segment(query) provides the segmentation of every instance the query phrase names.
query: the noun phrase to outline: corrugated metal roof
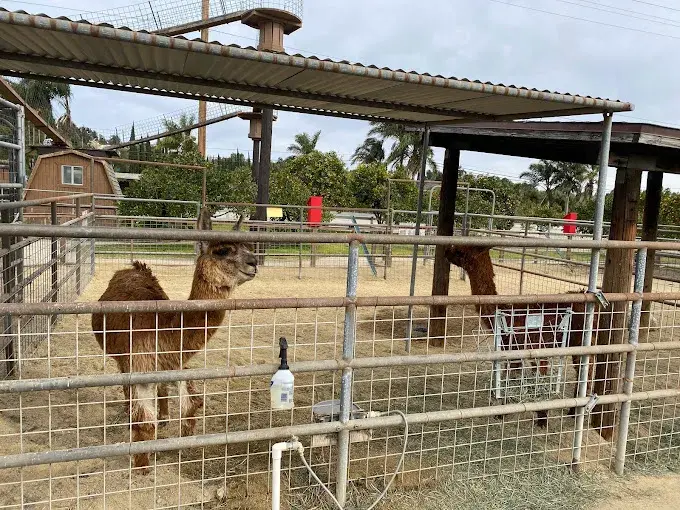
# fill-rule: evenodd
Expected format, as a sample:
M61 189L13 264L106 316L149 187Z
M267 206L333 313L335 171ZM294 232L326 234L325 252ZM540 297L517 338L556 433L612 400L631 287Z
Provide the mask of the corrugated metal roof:
M360 118L420 123L434 123L545 117L609 111L627 111L633 108L632 104L619 101L462 79L318 58L259 51L253 48L165 36L67 19L0 10L0 74L48 78L96 87L255 106L272 106L277 109Z

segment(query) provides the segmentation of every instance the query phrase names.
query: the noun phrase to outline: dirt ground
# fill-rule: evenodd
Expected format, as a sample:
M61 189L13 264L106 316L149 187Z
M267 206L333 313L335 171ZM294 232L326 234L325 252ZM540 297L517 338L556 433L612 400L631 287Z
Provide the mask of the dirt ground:
M680 506L680 475L667 475L665 476L635 476L625 483L620 484L615 495L597 503L592 510L677 510Z
M32 508L158 508L170 507L267 509L269 502L269 442L157 453L153 472L145 477L131 471L128 457L39 466L8 473L0 483L0 504L30 504ZM546 466L571 462L573 419L553 411L547 430L537 429L529 412L500 420L492 418L421 427L411 431L409 453L397 485L402 488L425 487L449 473L483 474L534 471ZM122 389L111 387L21 395L0 395L0 455L129 442L129 427L124 418ZM275 362L278 354L278 337L288 337L292 361L331 359L341 354L344 309L282 309L231 312L206 349L191 360L190 368ZM354 402L366 409L401 409L413 413L489 405L490 363L464 363L404 369L359 370L355 374ZM198 421L197 433L208 434L312 422L311 405L322 400L338 398L339 374L297 374L296 379L296 409L288 414L269 411L268 377L201 382L207 402ZM38 349L22 357L21 378L35 378L118 372L114 363L103 355L92 335L89 316L62 316ZM325 267L298 280L295 268L263 268L259 277L236 290L235 298L341 296L345 295L345 268ZM403 355L407 310L403 306L359 309L356 356ZM401 446L401 429L374 432L370 442L352 445L352 478L378 484L394 469ZM435 349L415 340L412 354L490 350L490 336L480 332L479 318L473 307L451 307L448 313L446 347ZM192 278L192 266L151 265L171 300L187 298ZM408 295L408 278L375 278L363 267L357 294L361 296ZM594 469L612 459L613 447L592 431L585 432L583 458ZM79 300L97 301L118 265L108 260L99 263L94 277ZM335 467L333 447L320 447L307 454L320 478L332 481ZM284 460L284 485L287 490L304 489L310 480L296 458ZM655 375L645 379L646 388L658 386L657 378L679 373L677 358L667 359L660 375L658 358L639 361L639 371L656 370ZM167 426L158 430L158 438L179 437L178 397L171 396L171 418ZM641 409L633 447L638 448L638 439L662 437ZM498 269L499 293L512 294L517 291L517 272ZM427 265L418 267L417 296L430 294L432 269ZM546 278L534 278L525 283L524 292L547 292ZM469 283L452 276L450 294L470 294ZM550 293L574 289L573 284L550 281ZM426 324L427 308L415 307L416 324ZM570 369L562 395L571 395L574 375ZM407 264L391 269L396 274L408 274ZM655 448L640 441L641 452Z

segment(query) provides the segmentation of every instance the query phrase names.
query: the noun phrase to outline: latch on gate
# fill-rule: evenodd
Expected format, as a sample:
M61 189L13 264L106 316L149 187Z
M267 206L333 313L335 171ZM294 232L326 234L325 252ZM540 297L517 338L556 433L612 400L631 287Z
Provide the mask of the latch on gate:
M591 293L595 296L599 303L602 308L606 309L609 307L610 303L606 298L604 294L601 290L597 290L595 291L588 291L586 292Z
M599 396L595 393L593 393L590 397L590 398L589 402L585 405L584 410L585 414L590 414L596 405L599 400Z

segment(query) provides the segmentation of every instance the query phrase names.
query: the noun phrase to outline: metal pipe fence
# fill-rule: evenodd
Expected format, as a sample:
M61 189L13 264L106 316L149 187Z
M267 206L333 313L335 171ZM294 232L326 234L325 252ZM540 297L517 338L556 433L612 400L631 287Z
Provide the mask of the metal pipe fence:
M250 508L267 508L271 442L295 435L303 439L306 458L323 482L333 486L340 499L360 479L380 486L392 472L401 452L400 417L371 415L400 409L409 421L409 445L398 483L405 487L427 487L433 479L461 475L469 478L604 465L618 470L625 464L679 458L680 345L675 335L679 324L675 304L680 301L680 291L642 293L638 285L628 293L606 295L608 301L632 303L622 311L603 308L594 293L544 294L527 287L517 296L515 282L499 295L406 296L398 296L378 278L365 282L360 277L361 245L451 244L550 250L572 247L574 259L612 247L680 251L680 242L649 243L478 236L422 237L346 232L235 232L216 228L213 232L171 228L118 228L102 226L0 225L0 235L31 239L48 238L49 252L65 243L96 244L96 274L78 303L71 299L8 303L3 313L12 318L17 357L12 379L0 381L0 466L8 474L0 484L0 509L16 506L94 506L157 508L221 505L237 502ZM171 299L133 302L97 301L112 274L106 270L105 243L134 243L130 254L137 255L137 242L219 240L260 243L344 245L345 277L342 287L313 280L294 289L278 288L265 272L236 290L238 299L179 301L177 294L191 286L191 274L185 270L157 275ZM618 392L601 396L596 402L586 389L594 382L582 360L603 353L625 353L626 382ZM295 409L273 412L269 406L269 378L276 369L279 336L288 338L290 366L296 376ZM627 343L612 345L567 344L557 331L593 335L605 323L594 318L609 313L625 314ZM122 386L150 392L160 422L148 439L134 440L134 426L148 423L131 415ZM621 403L618 444L604 443L587 419L591 404ZM284 486L295 492L310 490L313 484L304 468L293 455L284 458ZM151 350L105 355L95 338L98 334L104 345L122 337L127 345L138 345L138 334L150 339ZM118 361L147 355L156 360L155 370L119 374ZM654 302L658 323L640 331L638 312L642 301ZM446 322L443 347L431 347L427 333L432 319ZM185 415L189 387L203 403L194 417ZM25 322L36 315L46 318L44 332L31 332ZM151 453L150 473L142 474L132 459ZM447 304L445 317L431 317L430 304ZM335 400L335 411L325 415L317 404ZM103 313L103 327L94 329L89 316ZM498 329L500 310L509 321L509 330ZM563 411L575 407L583 423ZM216 310L225 313L220 323L210 320ZM194 423L194 435L184 435L188 421ZM166 360L187 358L187 362L169 366ZM505 250L506 264L519 254ZM644 266L638 257L636 283ZM146 327L140 329L135 321L147 317ZM187 251L185 261L193 263L195 253ZM411 339L411 353L404 354L407 340ZM35 350L22 347L37 339ZM185 220L164 220L177 227ZM539 253L547 263L554 255ZM302 294L309 298L275 297ZM527 318L523 326L512 317Z

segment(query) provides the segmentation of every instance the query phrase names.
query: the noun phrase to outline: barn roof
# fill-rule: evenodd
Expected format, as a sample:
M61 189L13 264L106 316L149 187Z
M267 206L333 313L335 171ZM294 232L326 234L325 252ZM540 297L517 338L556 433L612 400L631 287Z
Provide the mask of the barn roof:
M36 170L40 167L40 163L45 159L71 154L79 156L81 158L89 161L91 157L87 154L73 149L67 149L59 151L41 155L37 158L27 184L26 189L31 189L31 184L36 174ZM100 159L94 158L94 161L102 164L103 166L112 190L112 194L116 196L122 196L122 191L116 178L114 169L107 161Z
M278 54L245 47L167 36L69 19L0 10L0 74L45 79L102 88L246 105L317 114L408 123L439 123L506 120L632 110L632 104L622 101L444 76L285 53Z

